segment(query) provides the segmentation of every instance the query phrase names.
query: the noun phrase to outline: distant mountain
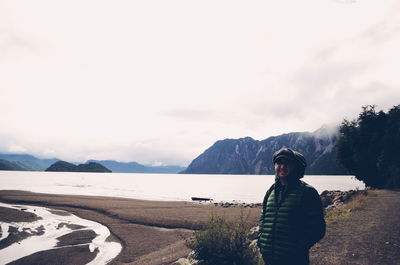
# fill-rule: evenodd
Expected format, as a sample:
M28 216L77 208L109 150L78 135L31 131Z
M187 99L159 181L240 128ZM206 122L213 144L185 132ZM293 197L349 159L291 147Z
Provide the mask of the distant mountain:
M35 171L44 171L60 159L40 159L28 154L0 154L0 160L4 160L0 165L0 170L12 170ZM128 173L177 173L185 170L185 167L176 166L172 165L168 166L147 166L134 162L119 162L111 160L104 160L100 161L96 160L88 160L86 163L94 162L103 165L109 169L113 172Z
M134 162L119 162L112 160L88 160L87 163L90 162L94 162L99 163L105 166L114 172L123 173L177 173L182 171L186 169L184 167L176 166L147 166Z
M255 140L250 137L235 139L227 139L218 141L191 162L187 169L181 172L188 174L274 174L274 167L272 163L272 156L275 151L283 147L288 147L300 152L304 155L308 163L306 174L329 175L338 175L347 173L345 169L336 161L336 153L335 144L339 136L338 128L333 128L323 127L314 132L296 132L270 137L261 141Z
M69 172L75 172L77 167L77 166L71 163L64 161L57 161L45 170L46 171L52 171Z
M18 162L10 161L2 159L0 159L0 170L12 170L21 171L25 171L27 170L25 166L25 165L22 164Z
M0 158L9 162L14 162L18 164L21 168L19 169L14 169L17 170L40 171L44 170L57 161L59 159L40 159L28 154L0 154Z
M102 165L101 164L92 162L84 164L80 164L77 166L71 163L64 161L57 161L44 171L70 172L110 172L112 171Z

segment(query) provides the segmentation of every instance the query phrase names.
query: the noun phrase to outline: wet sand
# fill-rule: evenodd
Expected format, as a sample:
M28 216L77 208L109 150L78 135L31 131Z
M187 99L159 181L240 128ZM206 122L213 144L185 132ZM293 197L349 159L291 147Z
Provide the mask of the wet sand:
M44 207L16 204L8 204L0 203L0 264L86 264L92 260L94 265L104 263L117 256L121 249L121 244L113 242L105 242L106 238L111 234L105 226L95 222L77 217L66 211L54 210L50 210ZM63 253L69 253L65 256Z
M13 209L2 207L0 207L0 221L9 223L10 222L31 222L35 221L39 219L35 214L27 212L20 210ZM6 238L0 241L0 250L7 247L14 243L24 239L31 235L24 231L19 232L16 228L12 227L8 230L9 236ZM7 231L2 231L0 228L0 238L3 238Z
M225 207L215 206L211 204L203 204L188 202L178 202L150 201L108 197L69 195L59 195L35 193L20 191L0 191L0 201L5 203L37 205L55 209L65 210L85 219L91 220L102 224L108 227L112 234L108 239L122 244L123 248L121 252L110 264L155 265L170 264L191 252L185 246L185 239L192 234L193 230L200 229L210 218L213 214L221 216L229 220L237 220L241 214L248 217L248 222L255 225L258 223L260 208ZM58 264L86 264L93 254L84 249L77 248L66 251L67 253L37 253L25 258L24 262L13 264L25 264L53 257L59 257ZM26 221L29 217L21 213L15 213L15 218ZM65 240L76 240L74 236ZM75 260L67 262L73 255Z

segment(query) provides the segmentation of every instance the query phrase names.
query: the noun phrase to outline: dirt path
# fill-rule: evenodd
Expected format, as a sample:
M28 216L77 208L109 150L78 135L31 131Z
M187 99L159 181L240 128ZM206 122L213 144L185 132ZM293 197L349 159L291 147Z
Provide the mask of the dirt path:
M311 265L400 265L400 191L381 190L371 191L366 202L361 209L355 211L347 218L342 219L328 226L326 235L322 241L311 249Z

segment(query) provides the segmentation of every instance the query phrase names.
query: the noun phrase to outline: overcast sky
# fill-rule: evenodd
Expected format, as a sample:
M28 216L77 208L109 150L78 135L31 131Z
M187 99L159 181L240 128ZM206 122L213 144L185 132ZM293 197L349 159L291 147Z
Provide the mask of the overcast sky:
M41 157L53 157L76 162L92 159L110 159L148 164L176 164L185 166L217 140L249 136L261 140L271 136L294 131L313 131L325 124L339 124L344 118L353 119L359 114L363 105L372 104L385 111L400 103L400 1L370 0L217 1L164 1L139 0L135 1L27 1L0 1L0 152L32 154Z

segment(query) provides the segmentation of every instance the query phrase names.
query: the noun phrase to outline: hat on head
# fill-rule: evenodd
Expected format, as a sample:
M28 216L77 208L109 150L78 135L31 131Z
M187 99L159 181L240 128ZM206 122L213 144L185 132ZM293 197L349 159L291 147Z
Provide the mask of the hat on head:
M276 163L279 159L283 158L287 160L293 161L295 160L294 153L291 149L285 148L283 148L274 153L273 158L273 163Z
M298 167L300 176L299 178L301 178L304 176L304 172L307 165L306 161L303 155L300 153L289 148L281 148L280 150L276 151L273 155L273 163L275 164L278 159L283 158L294 162Z

